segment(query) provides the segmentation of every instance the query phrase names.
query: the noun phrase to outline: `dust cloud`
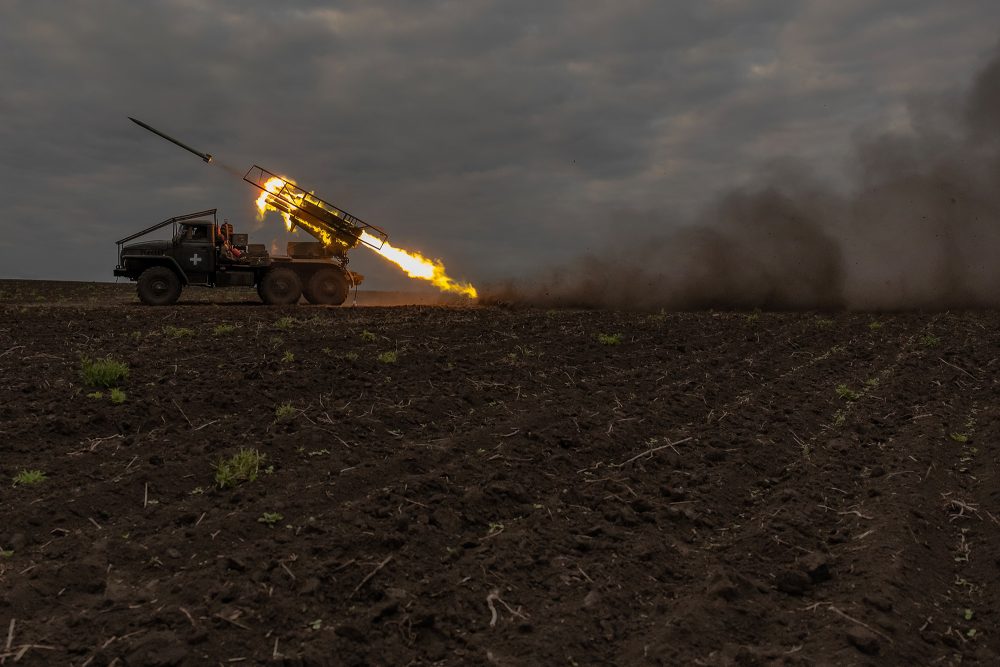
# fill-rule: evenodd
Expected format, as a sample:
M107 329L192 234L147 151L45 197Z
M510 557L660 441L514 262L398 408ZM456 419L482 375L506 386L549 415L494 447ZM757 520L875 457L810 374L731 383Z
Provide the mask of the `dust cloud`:
M482 301L550 307L649 309L749 308L784 309L933 309L1000 306L1000 119L1000 54L998 50L956 106L948 101L911 109L912 129L859 139L851 168L852 185L845 194L804 174L805 170L792 164L776 165L758 186L724 192L689 224L656 238L634 239L620 250L584 257L540 275L486 287ZM647 226L662 226L663 221L650 216Z

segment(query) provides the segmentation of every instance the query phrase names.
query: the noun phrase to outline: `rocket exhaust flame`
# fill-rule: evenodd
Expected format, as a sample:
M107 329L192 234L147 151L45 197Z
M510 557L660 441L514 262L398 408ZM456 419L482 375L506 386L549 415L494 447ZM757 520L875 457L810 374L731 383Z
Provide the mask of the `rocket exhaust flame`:
M477 290L471 283L458 281L448 276L445 267L441 261L428 259L418 252L410 252L393 246L384 240L362 230L357 238L368 248L401 268L409 277L428 281L443 292L450 292L473 298L478 296ZM261 187L261 193L256 202L259 218L263 218L268 210L282 214L287 229L294 232L297 226L303 227L327 246L334 245L334 241L326 231L312 224L302 216L293 216L286 210L288 203L297 208L301 208L309 195L296 188L286 188L288 184L295 185L290 179L279 177L270 177Z
M440 290L446 292L452 292L476 299L478 295L476 288L470 283L457 281L448 276L441 260L430 260L416 252L412 253L401 249L396 248L387 242L383 243L380 248L375 248L371 241L378 240L362 231L362 239L370 249L397 265L410 277L429 281Z

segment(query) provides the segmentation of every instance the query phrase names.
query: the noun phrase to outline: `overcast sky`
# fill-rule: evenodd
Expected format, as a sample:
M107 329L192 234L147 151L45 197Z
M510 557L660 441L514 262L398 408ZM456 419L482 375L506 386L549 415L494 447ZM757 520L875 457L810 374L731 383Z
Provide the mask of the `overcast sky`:
M0 277L112 281L116 239L170 216L213 207L256 241L285 243L278 218L255 222L252 187L136 127L125 116L135 116L241 169L257 164L290 177L359 217L387 229L392 243L443 259L452 275L478 282L501 279L617 244L640 241L684 221L719 191L745 182L774 159L794 157L832 181L851 177L842 170L858 132L907 127L911 101L964 88L1000 40L1000 4L995 0L702 0L676 3L663 0L415 0L339 2L3 0L0 4ZM376 256L360 248L352 254L352 268L367 275L372 288L406 288L412 283Z

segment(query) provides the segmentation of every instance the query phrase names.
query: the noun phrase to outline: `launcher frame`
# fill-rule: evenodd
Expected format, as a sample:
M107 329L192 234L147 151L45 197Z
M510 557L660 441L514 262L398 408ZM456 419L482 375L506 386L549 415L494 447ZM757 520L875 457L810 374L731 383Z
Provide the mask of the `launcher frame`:
M314 230L312 225L320 228L343 246L342 251L345 252L363 243L377 250L381 249L388 239L388 234L380 228L364 221L297 185L255 164L248 170L243 179L268 195L268 202L289 215L293 224L301 228L321 242L325 243L321 235ZM272 177L281 180L285 185L279 190L273 193L266 188L266 184ZM380 241L377 245L361 238L361 231L366 231Z

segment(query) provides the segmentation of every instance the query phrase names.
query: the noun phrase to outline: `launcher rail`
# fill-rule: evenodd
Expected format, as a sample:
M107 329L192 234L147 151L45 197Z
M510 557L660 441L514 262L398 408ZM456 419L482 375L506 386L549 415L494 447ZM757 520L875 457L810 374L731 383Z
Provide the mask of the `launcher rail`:
M389 236L385 231L364 221L310 192L255 164L247 172L243 179L268 195L267 202L290 217L292 224L301 228L322 243L345 252L363 243L375 249L381 249ZM273 178L285 184L274 192L266 186ZM361 232L366 232L378 242L362 238Z

